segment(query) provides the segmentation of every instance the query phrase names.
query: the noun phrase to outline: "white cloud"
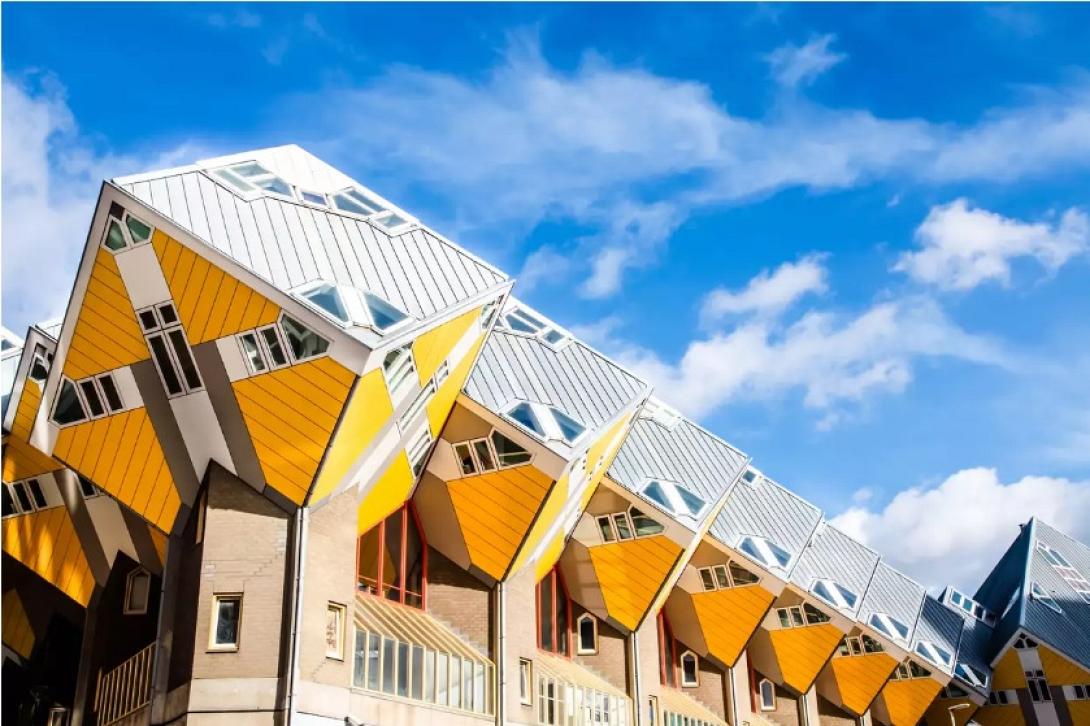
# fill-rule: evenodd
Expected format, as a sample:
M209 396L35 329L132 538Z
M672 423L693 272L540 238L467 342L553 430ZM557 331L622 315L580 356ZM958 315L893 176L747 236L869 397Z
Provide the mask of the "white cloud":
M535 37L515 36L499 63L484 75L460 76L398 65L358 85L332 88L293 100L278 116L301 119L297 137L323 154L348 160L378 187L392 177L423 189L450 211L436 224L513 262L526 252L512 241L547 219L572 221L590 231L556 251L570 257L584 296L600 297L614 293L630 271L656 263L664 247L694 211L711 206L745 202L792 186L820 190L852 187L878 179L940 183L953 180L1012 180L1055 170L1090 167L1090 80L1081 76L1068 87L1031 96L1020 105L988 111L975 125L938 124L919 118L882 118L864 110L821 106L794 94L779 99L763 117L748 117L729 112L703 83L656 75L640 68L619 66L590 52L571 70L556 69L543 57ZM344 119L358 117L367 123L345 125Z
M878 509L854 506L831 520L833 524L880 552L894 566L932 588L953 584L971 593L1018 534L1018 525L1035 516L1084 542L1090 537L1090 482L1043 476L1027 476L1010 483L1001 483L995 469L972 468L956 472L935 488L915 487L899 492L885 507Z
M762 315L777 315L807 294L820 294L828 291L827 272L824 263L825 254L809 254L796 261L783 263L773 271L764 270L748 282L744 289L736 292L719 287L706 295L702 303L701 317L705 324L713 323L729 316L751 313Z
M81 133L67 104L63 87L50 75L38 75L16 80L4 74L2 84L3 294L4 324L22 335L27 325L63 315L102 180L138 170L176 165L181 158L194 159L208 154L185 145L153 158L142 160L98 151Z
M1090 220L1084 212L1075 208L1068 209L1054 224L1043 222L1032 223L1004 217L994 212L972 206L964 199L958 199L948 204L933 207L914 235L921 249L904 253L894 268L905 272L918 281L949 290L969 290L987 281L996 281L1003 285L1010 284L1011 262L1019 258L1033 258L1050 272L1054 272L1073 257L1090 249Z
M847 58L847 55L830 50L830 46L835 39L835 35L827 34L813 39L803 45L799 46L788 44L779 47L766 56L772 74L779 84L788 87L795 87L801 84L812 83L815 79Z
M811 310L786 327L767 320L753 319L735 328L692 341L677 362L666 361L652 351L616 340L607 342L606 349L657 386L658 394L691 416L700 417L735 400L773 400L793 391L801 391L805 407L826 413L825 428L836 423L843 407L858 404L877 393L901 392L911 381L914 361L921 358L948 358L986 365L1012 367L1017 364L994 340L968 333L948 318L936 302L926 297L912 297L876 303L859 314L845 315Z

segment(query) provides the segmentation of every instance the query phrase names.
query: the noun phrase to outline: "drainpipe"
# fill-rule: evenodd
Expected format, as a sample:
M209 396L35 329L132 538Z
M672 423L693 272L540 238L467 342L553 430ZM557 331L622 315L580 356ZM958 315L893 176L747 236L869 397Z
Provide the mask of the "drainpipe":
M496 666L495 707L496 726L502 726L505 722L506 700L506 637L505 633L506 607L506 595L505 582L501 580L497 582L495 593Z
M290 655L288 667L288 688L287 725L295 722L297 699L297 686L299 678L299 655L302 612L301 598L304 586L306 537L309 509L301 507L295 512L293 551L291 605L289 611L291 615L290 638Z
M728 711L730 723L734 726L739 726L740 722L737 695L737 689L735 679L735 666L727 666L727 686L729 702L729 707Z
M638 631L634 630L628 639L628 647L626 647L626 656L628 671L631 675L629 684L630 692L633 702L633 708L635 717L634 722L638 725L644 723L642 704L643 699L642 694L641 675L639 665L639 654Z

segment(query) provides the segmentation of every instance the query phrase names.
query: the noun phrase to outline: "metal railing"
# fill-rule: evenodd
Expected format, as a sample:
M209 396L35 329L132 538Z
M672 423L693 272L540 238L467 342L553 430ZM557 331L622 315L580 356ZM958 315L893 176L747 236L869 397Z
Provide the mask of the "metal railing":
M135 713L150 703L152 671L156 645L152 643L107 673L99 672L94 703L98 726L107 726L118 722Z

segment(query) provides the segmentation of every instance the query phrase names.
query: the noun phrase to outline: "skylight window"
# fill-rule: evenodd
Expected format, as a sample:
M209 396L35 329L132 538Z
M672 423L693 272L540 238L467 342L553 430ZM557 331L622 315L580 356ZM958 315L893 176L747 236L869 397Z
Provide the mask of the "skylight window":
M982 672L978 669L965 663L959 663L955 670L955 674L974 686L982 689L986 687L987 683L987 675Z
M512 331L541 339L551 347L556 348L570 339L569 335L550 325L532 313L520 307L514 307L503 316L502 322L505 327Z
M249 161L217 169L213 172L216 176L230 184L238 190L245 193L261 190L286 197L293 198L292 187L284 180L255 161Z
M947 592L947 601L951 604L977 619L982 621L990 625L994 625L996 621L994 613L984 607L971 598L950 587Z
M327 284L323 284L300 293L301 297L319 308L345 325L351 324L351 319L344 300L336 286Z
M699 497L680 484L663 480L649 480L643 489L643 494L666 510L678 516L698 517L705 507L706 503Z
M370 293L364 292L363 297L369 312L373 326L381 331L385 331L389 329L408 318L407 314L384 300Z
M1063 611L1049 592L1034 581L1031 586L1031 597L1055 612L1062 615Z
M554 407L536 402L520 401L509 408L506 414L507 418L534 433L542 439L555 439L562 440L571 446L585 431L585 426L581 423Z
M382 333L387 332L409 318L407 314L390 303L371 293L352 287L323 282L296 291L297 296L345 327L354 325L370 327Z
M741 536L737 549L770 569L777 569L784 570L787 566L791 559L791 554L772 542L762 537L750 535Z
M1070 562L1059 552L1043 542L1038 540L1037 543L1037 548L1042 554L1052 565L1057 567L1072 568Z
M909 633L908 627L900 621L885 613L873 613L869 619L869 624L877 630L895 640L907 641Z
M337 193L332 196L333 203L339 209L364 216L368 216L386 211L386 207L357 189L351 188Z
M945 649L929 641L919 641L914 648L915 652L932 663L939 666L949 668L952 660L952 654Z
M857 595L849 589L832 580L820 579L814 582L810 590L813 594L831 605L843 609L852 610L858 599Z

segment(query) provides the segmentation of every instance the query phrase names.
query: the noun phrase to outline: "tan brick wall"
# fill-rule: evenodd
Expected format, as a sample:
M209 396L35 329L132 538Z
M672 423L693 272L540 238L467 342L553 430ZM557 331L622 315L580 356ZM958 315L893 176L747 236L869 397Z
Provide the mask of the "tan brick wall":
M598 652L593 655L574 655L573 659L601 676L611 684L627 693L628 687L626 660L626 636L603 620L598 620ZM573 619L577 619L585 610L577 604L573 604ZM573 650L577 648L578 643L573 639L575 646Z
M504 665L506 680L504 691L508 723L536 723L534 708L519 704L519 658L537 659L538 653L536 641L536 611L535 590L536 584L532 567L525 567L505 583L506 611L505 643L506 657Z
M817 698L817 707L821 726L853 726L857 723L855 718L829 701L819 696L813 692L810 697Z
M286 561L290 516L225 470L214 467L209 478L208 506L206 510L199 592L196 604L197 614L194 640L193 679L235 678L276 678L279 672L286 573ZM208 652L208 643L213 597L217 593L243 593L239 648L237 652Z
M494 660L492 642L493 598L491 588L464 570L433 548L428 549L427 611L454 630L465 640Z
M693 689L688 687L681 689L685 694L698 701L722 718L727 719L727 703L725 687L726 683L724 672L715 665L701 657L699 661L699 685Z

